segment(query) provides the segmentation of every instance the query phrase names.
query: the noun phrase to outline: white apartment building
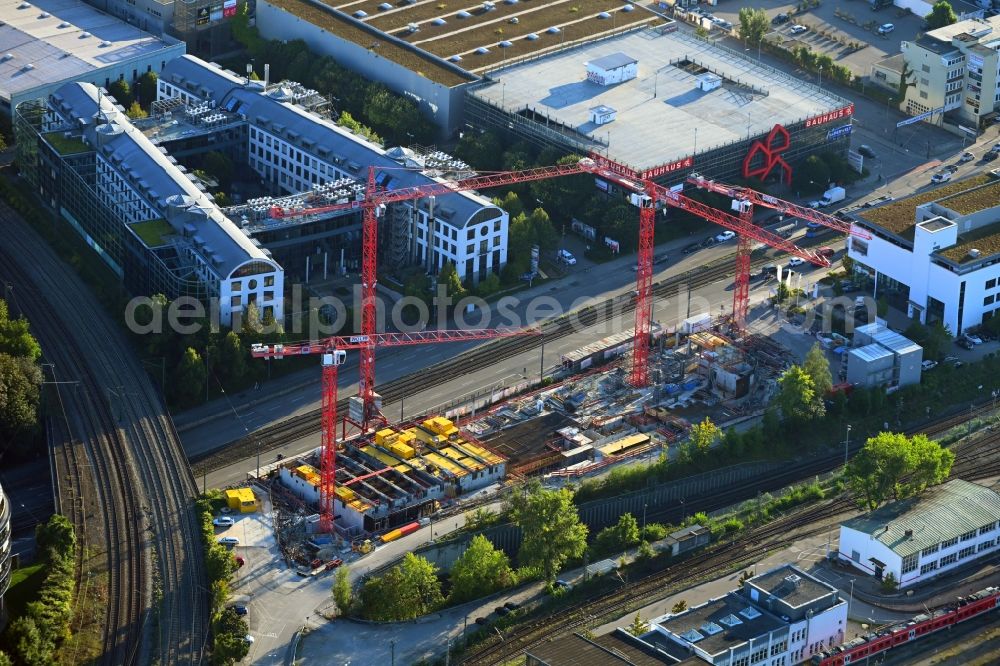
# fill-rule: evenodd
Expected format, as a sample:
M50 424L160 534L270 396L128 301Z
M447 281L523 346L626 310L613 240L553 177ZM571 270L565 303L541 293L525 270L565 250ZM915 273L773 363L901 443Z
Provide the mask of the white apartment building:
M927 121L942 125L944 113L953 112L952 118L959 124L975 129L1000 106L1000 59L997 52L1000 47L1000 15L986 19L968 19L928 32L914 41L901 41L901 51L910 71L913 86L908 88L902 108L911 115L930 114Z
M366 181L370 167L375 167L375 183L390 190L442 182L417 156L402 147L387 150L296 104L299 86L269 86L239 76L187 54L168 63L159 80L159 99L179 98L189 103L210 102L247 120L247 162L265 181L284 193L304 192L317 185L345 178ZM508 214L479 193L465 192L391 205L385 213L388 222L383 228L404 242L405 256L396 258L424 265L434 275L448 262L454 263L460 278L475 284L492 272L498 273L507 261Z
M837 589L791 565L783 565L747 580L742 588L677 614L670 614L650 620L650 630L638 640L680 660L694 657L714 666L790 666L807 660L813 655L843 642L846 630L848 605Z
M885 289L901 290L907 297L907 315L924 323L943 322L953 334L957 335L1000 313L1000 182L984 175L957 182L880 206L853 212L854 224L872 233L871 241L852 237L848 249L849 256L857 262L857 268L876 277L876 296Z
M887 504L873 512L847 521L841 525L838 556L856 569L881 580L891 573L901 588L925 581L978 558L994 555L1000 545L1000 496L992 490L957 478L942 485L930 488L919 496Z
M39 172L28 177L37 181L41 196L67 220L136 293L150 294L161 290L172 298L186 294L185 284L198 284L197 294L217 300L221 323L230 325L233 313L244 311L251 302L256 304L262 316L272 315L280 322L283 317L283 269L218 208L212 199L187 171L140 131L113 100L89 83L66 84L49 98L47 122L38 138L45 148ZM53 164L52 176L45 164Z

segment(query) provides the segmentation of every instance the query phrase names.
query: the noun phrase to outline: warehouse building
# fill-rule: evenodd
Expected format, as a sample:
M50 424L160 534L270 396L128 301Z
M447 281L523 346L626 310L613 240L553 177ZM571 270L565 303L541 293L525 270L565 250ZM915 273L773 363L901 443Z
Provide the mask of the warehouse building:
M1000 494L990 489L959 479L954 479L944 484L930 488L918 496L890 503L868 514L846 521L841 525L838 558L855 568L880 580L891 574L902 588L923 582L980 558L993 556L1000 547Z
M853 342L854 348L847 352L847 382L855 386L870 387L888 385L898 387L919 383L922 369L923 349L913 341L889 329L882 323L875 322L855 328Z
M852 126L853 104L833 93L684 32L645 27L488 71L483 81L468 88L466 121L475 128L495 128L539 144L577 153L600 155L626 168L625 175L675 184L694 171L711 178L732 180L743 177L789 181L795 164L811 155L828 151L846 155ZM598 182L600 188L614 192L615 185Z
M507 62L552 52L614 33L631 26L673 24L670 20L644 7L614 0L591 0L585 8L549 2L490 1L462 6L424 2L389 3L382 0L319 2L313 0L257 0L257 26L265 38L281 40L303 39L314 53L330 56L339 64L417 101L426 115L449 135L463 127L464 90L470 82L477 81L486 71Z
M365 182L370 165L376 169L375 183L390 190L442 182L445 176L472 174L468 166L438 151L422 155L401 147L386 149L340 127L316 110L326 102L316 92L289 81L276 85L249 80L192 56L185 56L168 63L159 79L158 99L188 105L207 105L215 115L231 114L240 119L238 158L248 164L274 193L305 196L330 183ZM463 192L391 205L380 222L380 251L386 265L420 265L436 275L446 262L454 263L460 278L475 284L491 273L498 273L507 261L508 214L475 192ZM301 256L340 256L342 249L357 257L360 236L355 218L294 236ZM344 217L343 212L319 218L289 218L273 223L277 227ZM257 202L261 212L268 214L272 204ZM295 275L304 276L304 262L293 269ZM179 143L194 141L194 136L178 137ZM275 252L288 252L287 243L280 249ZM267 227L265 216L256 219Z
M877 293L894 292L904 301L908 316L927 324L941 322L956 335L979 325L1000 311L1000 183L986 174L959 181L876 207L851 212L854 223L872 235L870 240L851 237L847 253L856 263L856 269L876 279Z
M217 300L220 321L229 326L233 315L254 302L263 316L272 315L280 322L283 316L283 271L266 250L251 240L233 221L226 217L194 177L136 127L116 103L91 83L66 83L45 102L22 102L15 113L18 158L22 174L44 203L63 217L134 294L163 294L172 299L187 295L204 301Z
M10 118L15 107L23 101L44 99L69 81L86 81L105 88L117 80L134 81L146 72L160 72L166 62L185 53L185 44L169 36L155 36L77 0L32 0L32 2L6 2L0 10L0 113Z

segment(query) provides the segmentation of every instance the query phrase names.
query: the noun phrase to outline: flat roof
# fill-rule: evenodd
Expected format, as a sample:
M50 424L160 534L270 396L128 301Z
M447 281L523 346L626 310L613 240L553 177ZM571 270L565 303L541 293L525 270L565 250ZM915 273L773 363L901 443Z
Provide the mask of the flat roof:
M877 227L906 239L912 241L916 222L916 207L930 202L941 200L961 192L992 182L991 177L985 173L968 178L950 182L938 187L875 207L854 211L853 215L858 219L868 222Z
M622 52L617 52L595 59L586 64L608 70L626 66L637 62L636 59Z
M712 655L719 654L732 648L736 648L749 641L767 636L769 632L788 626L778 618L764 610L752 606L748 600L737 594L730 593L723 597L711 600L677 615L660 617L654 621L672 634L686 643L694 645Z
M0 7L0 87L0 97L9 99L20 93L62 81L86 78L90 72L124 61L130 61L177 44L176 40L159 38L79 0L31 0L31 4L9 0Z
M893 356L892 352L886 349L877 343L872 343L867 345L849 350L849 354L853 355L865 362L871 362Z
M1000 519L1000 495L988 488L959 479L954 479L944 484L929 488L918 496L888 504L868 514L845 521L842 526L868 535L886 545L902 558L946 540L956 537Z
M488 76L493 83L474 87L471 94L511 113L530 111L576 130L582 140L606 145L609 158L639 170L649 169L752 136L766 134L777 122L787 126L849 106L850 102L834 94L756 62L736 52L698 39L680 30L668 33L646 28L493 71ZM607 87L587 80L585 63L619 52L627 53L638 61L637 78ZM615 121L598 127L589 120L589 108L602 104L619 110ZM710 71L724 79L721 87L706 93L698 88L698 77Z
M773 570L749 579L746 583L774 597L795 608L814 602L834 593L836 589L814 578L796 567L789 565L783 565Z
M948 42L949 44L954 37L964 34L969 34L978 32L991 31L989 36L994 39L997 37L996 31L1000 29L1000 15L983 19L970 19L964 20L927 32L926 36L931 39ZM956 10L961 11L957 6L956 4Z
M549 666L660 666L664 664L675 664L676 660L658 651L652 645L634 637L621 629L616 629L613 633L591 638L575 633L544 642L527 651L529 655Z

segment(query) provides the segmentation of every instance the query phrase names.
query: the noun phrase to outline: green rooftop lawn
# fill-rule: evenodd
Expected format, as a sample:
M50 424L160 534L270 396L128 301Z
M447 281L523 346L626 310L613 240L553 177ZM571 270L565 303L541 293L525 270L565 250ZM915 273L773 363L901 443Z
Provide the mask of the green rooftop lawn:
M146 245L151 248L164 245L166 242L164 237L175 233L173 227L165 220L161 218L142 222L134 223L130 225L131 229L135 232Z
M70 138L65 137L61 132L52 132L45 135L46 141L58 152L62 155L67 155L85 152L91 150L81 139L72 137Z
M4 598L11 618L15 618L22 614L27 604L35 599L38 591L47 574L44 564L36 564L13 570L11 574L10 586Z

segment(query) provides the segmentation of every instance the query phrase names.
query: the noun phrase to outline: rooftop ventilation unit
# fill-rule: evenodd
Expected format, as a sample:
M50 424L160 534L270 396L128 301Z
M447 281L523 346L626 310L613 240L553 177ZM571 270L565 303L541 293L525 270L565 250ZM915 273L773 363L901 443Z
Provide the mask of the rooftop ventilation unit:
M57 27L61 29L65 29L73 26L69 23L64 21L60 23Z
M457 12L456 16L463 19L472 17L470 13L464 10Z
M539 38L537 34L533 33L530 33L525 36L525 40L531 41L535 41Z
M31 4L26 2L22 2L18 7L18 9L22 9L20 10L31 8Z
M23 66L22 70L27 71L33 70L35 67L35 65L31 63L28 63Z
M518 4L519 0L504 0L504 3L510 5Z
M382 11L387 11L393 9L393 6L389 3L380 3L382 4L378 5L378 9Z
M631 12L634 10L634 6L630 4L627 4L622 7L622 11L625 12Z
M80 34L80 39L85 39L91 37L91 33L85 31Z
M972 258L977 258L980 256L981 252L979 249L975 248L969 250L969 256Z
M600 12L597 16L598 19L607 19L611 18L611 15L607 12Z
M489 53L489 49L485 47L478 47L475 51L476 53L480 55L484 55Z
M419 24L414 22L407 24L407 31L411 33L415 33L419 31Z
M790 574L784 578L784 581L788 583L793 587L797 588L801 581L802 580L800 576L796 574Z
M462 57L459 55L454 55L449 58L450 63L451 62L456 63L461 61Z
M558 27L554 26L549 28L545 31L549 34L557 34L561 33L561 29Z
M11 53L6 53L0 58L0 62L6 62L13 59L14 55Z
M495 3L490 1L489 1L482 3L482 8L485 12L489 12L495 10Z
M51 14L47 12L43 12L37 17L40 19L45 19L51 17Z
M512 42L505 40L500 42L499 43L498 45L502 48L507 48L512 46Z
M101 42L99 46L101 48L105 48L110 47L114 44L111 41L105 40Z
M432 24L436 26L441 26L446 24L447 23L445 19L439 17L432 20Z
M368 15L365 11L361 10L357 11L353 13L354 18L361 19L366 18Z

